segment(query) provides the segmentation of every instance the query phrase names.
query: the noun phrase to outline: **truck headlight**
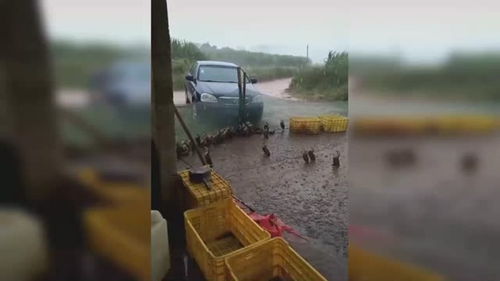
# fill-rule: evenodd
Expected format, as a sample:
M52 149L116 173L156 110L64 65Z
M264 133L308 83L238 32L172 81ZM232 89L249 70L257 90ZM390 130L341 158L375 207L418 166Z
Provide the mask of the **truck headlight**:
M262 95L257 95L253 97L252 102L255 103L262 103L263 101Z
M218 102L218 101L216 97L210 94L206 93L202 93L200 97L201 102L214 103Z

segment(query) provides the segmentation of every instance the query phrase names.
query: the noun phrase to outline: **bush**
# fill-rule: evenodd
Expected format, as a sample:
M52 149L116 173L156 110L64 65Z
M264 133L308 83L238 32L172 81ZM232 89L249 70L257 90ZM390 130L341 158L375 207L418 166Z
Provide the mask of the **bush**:
M376 90L376 92L403 95L409 95L433 98L448 97L455 97L464 99L485 100L496 100L500 99L500 84L497 77L500 70L500 53L479 53L465 54L455 53L450 56L446 62L440 65L420 66L401 66L395 69L381 68L375 71L373 70L364 74L363 80L366 86Z
M280 67L269 66L265 67L249 67L245 68L246 73L252 78L256 78L259 81L266 81L284 78L292 77L298 72L298 68L294 67Z
M340 53L331 51L328 55L323 66L315 66L303 68L295 75L291 82L290 89L295 94L305 98L331 100L348 100L348 55L345 51Z
M207 43L200 45L200 50L211 59L231 62L246 67L293 67L297 68L308 64L311 62L306 57L286 55L282 55L272 54L242 50L236 50L228 47L218 48Z

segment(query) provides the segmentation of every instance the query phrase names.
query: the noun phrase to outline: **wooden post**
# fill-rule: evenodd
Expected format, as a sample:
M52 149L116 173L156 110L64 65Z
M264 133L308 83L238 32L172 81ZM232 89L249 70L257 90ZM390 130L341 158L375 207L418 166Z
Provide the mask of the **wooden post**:
M0 34L2 35L0 47L0 61L3 65L2 81L4 85L0 87L5 92L3 100L10 119L4 132L9 140L17 147L21 159L23 176L26 184L28 198L32 200L41 200L45 198L58 181L60 164L62 157L61 144L58 132L57 113L54 102L51 66L49 62L49 50L39 14L38 1L31 0L23 1L0 1Z
M168 21L167 5L165 0L152 0L151 5L151 47L152 79L152 128L153 140L158 156L161 193L163 204L168 212L164 215L173 215L170 211L176 202L175 194L176 172L175 132L173 94L171 60L170 39Z

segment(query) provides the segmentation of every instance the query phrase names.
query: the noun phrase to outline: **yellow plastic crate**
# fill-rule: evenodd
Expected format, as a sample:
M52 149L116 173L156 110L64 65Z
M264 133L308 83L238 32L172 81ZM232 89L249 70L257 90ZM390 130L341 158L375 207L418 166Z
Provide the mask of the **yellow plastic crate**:
M415 117L403 116L401 117L365 117L357 118L354 123L354 130L356 133L369 134L391 135L395 134L410 135L421 134L434 129L429 124L428 118L422 117Z
M78 175L80 181L97 194L113 203L121 204L136 203L142 204L142 202L149 202L151 197L150 193L150 189L133 182L121 182L105 181L100 178L97 172L91 168L87 168L80 171Z
M343 116L337 115L322 115L324 116L319 116L321 123L322 130L325 132L333 133L340 132L344 132L347 130L348 126L348 118Z
M227 198L231 198L232 194L232 189L229 182L221 176L212 170L210 184L211 182L211 189L207 189L207 187L202 183L195 183L190 181L189 176L189 172L190 171L186 170L179 173L179 174L182 179L183 184L187 190L186 204L188 208L195 208L207 205L214 202Z
M439 132L443 134L470 133L488 133L494 131L496 128L496 118L490 116L474 115L451 115L447 116L440 116L433 118L434 126L439 129Z
M248 246L258 242L266 240L270 238L270 234L258 225L242 210L236 205L232 199L225 199L200 208L189 210L184 213L186 232L187 248L198 264L206 279L212 281L225 281L227 277L224 259L234 254L241 252Z
M290 130L292 133L303 134L319 134L321 131L321 121L319 118L315 117L292 117L289 121L290 126Z
M254 245L227 258L226 263L228 270L228 276L230 281L265 281L272 280L279 278L280 280L301 281L305 280L310 281L326 281L326 279L306 261L281 238L277 237L258 244Z
M443 276L424 268L385 257L369 252L357 246L351 244L349 247L349 280L356 281L379 281L394 280L417 281L443 281L446 279Z
M150 223L150 207L145 205L128 204L112 207L94 208L86 211L84 215L84 223L87 240L92 251L97 254L111 261L117 266L128 272L138 280L145 281L151 280Z
M451 135L458 134L476 134L491 133L498 129L500 123L497 117L484 115L440 115L436 116L410 116L388 117L364 117L356 119L354 123L354 129L356 133L377 134L399 134L408 135L431 134Z

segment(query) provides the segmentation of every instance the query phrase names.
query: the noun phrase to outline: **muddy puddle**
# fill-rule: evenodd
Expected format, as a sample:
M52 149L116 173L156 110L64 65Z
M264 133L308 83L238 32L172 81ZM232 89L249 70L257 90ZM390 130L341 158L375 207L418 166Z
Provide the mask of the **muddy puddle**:
M255 135L248 137L237 137L211 148L211 154L215 170L229 180L237 196L261 214L275 213L285 222L309 239L309 242L288 233L286 237L293 247L329 280L346 280L347 258L347 156L346 134L326 134L314 136L305 136L289 135L287 130L283 133L277 132L266 141L262 135ZM187 168L191 165L200 165L195 154L178 161L178 169ZM317 160L310 164L305 164L302 155L302 151L313 149ZM337 150L341 153L341 167L337 169L332 168L333 157ZM261 149L264 142L271 152L271 157L265 157Z

